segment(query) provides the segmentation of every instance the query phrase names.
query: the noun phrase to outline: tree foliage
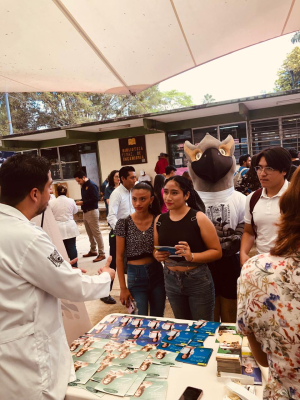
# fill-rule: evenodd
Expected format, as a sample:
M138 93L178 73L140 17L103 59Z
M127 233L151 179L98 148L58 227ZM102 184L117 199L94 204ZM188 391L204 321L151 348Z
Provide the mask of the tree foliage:
M207 93L207 94L204 95L202 102L202 104L206 104L214 102L215 100L212 95Z
M300 43L300 31L299 31L295 32L295 33L291 39L291 42L294 44L298 42Z
M9 99L12 122L14 133L46 128L58 127L87 122L106 120L112 118L150 113L174 109L193 105L192 97L185 93L174 90L162 93L156 85L134 96L126 96L95 93L71 93L67 92L57 93L53 92L33 93L13 93L9 94ZM4 98L4 94L0 98L0 135L8 134L8 128Z
M295 89L300 89L300 47L297 46L288 54L281 67L277 73L278 78L275 82L275 91L285 91Z

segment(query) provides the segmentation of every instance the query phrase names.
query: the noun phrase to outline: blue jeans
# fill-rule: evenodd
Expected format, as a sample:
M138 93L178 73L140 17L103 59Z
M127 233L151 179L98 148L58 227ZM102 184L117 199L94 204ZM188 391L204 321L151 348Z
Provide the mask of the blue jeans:
M74 238L71 238L63 240L68 256L70 260L76 259L78 255L76 245L76 237L72 237ZM71 266L75 267L78 267L77 261L76 263Z
M128 288L137 304L138 311L138 315L148 315L148 304L150 304L150 316L161 317L164 315L166 293L165 295L163 268L161 263L155 262L148 264L139 265L127 264Z
M198 320L203 319L213 321L215 296L213 279L207 266L203 265L191 270L182 272L176 271L172 271L165 267L164 272L166 293L173 311L175 318L179 319L194 320Z

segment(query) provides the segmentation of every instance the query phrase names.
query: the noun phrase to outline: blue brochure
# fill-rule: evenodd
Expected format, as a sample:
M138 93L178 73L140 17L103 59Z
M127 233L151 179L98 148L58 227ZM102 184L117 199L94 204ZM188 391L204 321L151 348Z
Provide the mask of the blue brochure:
M168 252L171 254L169 255L178 256L175 251L177 251L175 247L165 246L155 246L155 249L162 252ZM179 257L181 257L180 255Z
M162 342L157 346L157 350L158 349L166 350L171 352L178 353L181 351L182 347L180 346L175 345L171 343L163 342Z
M220 325L220 323L218 322L208 321L200 320L193 324L193 325L190 329L195 332L205 332L209 334L210 335L214 335L216 330Z
M201 332L194 333L193 336L192 341L197 342L203 343L205 340L209 335L208 333L203 332L199 331Z
M187 331L172 330L166 332L166 336L164 337L163 342L171 343L175 345L182 346L184 346L188 344L192 339L195 333Z
M173 328L177 330L185 331L186 330L189 328L189 324L185 323L187 324L183 323L182 324L180 323L175 323Z
M190 346L185 346L185 347L181 349L180 353L177 356L175 360L181 362L192 364L194 365L205 366L207 365L213 351L213 349L207 348L197 348Z
M201 348L205 347L204 346L203 342L201 342L191 341L188 345L192 347Z

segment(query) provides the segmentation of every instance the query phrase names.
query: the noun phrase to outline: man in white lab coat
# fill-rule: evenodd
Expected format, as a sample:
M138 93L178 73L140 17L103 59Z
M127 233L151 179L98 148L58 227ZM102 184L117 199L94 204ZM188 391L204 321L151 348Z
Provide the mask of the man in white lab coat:
M0 288L0 378L1 398L13 400L19 399L42 400L64 400L68 382L75 379L74 369L63 326L60 298L80 302L108 296L110 289L110 283L116 273L109 266L109 262L99 270L100 276L84 276L79 269L72 269L71 265L62 258L46 233L40 228L29 222L33 217L41 213L46 209L50 196L50 187L52 182L49 162L41 157L35 157L19 154L8 159L0 169L0 185L1 189L0 206L0 241L1 245L0 268L1 283Z

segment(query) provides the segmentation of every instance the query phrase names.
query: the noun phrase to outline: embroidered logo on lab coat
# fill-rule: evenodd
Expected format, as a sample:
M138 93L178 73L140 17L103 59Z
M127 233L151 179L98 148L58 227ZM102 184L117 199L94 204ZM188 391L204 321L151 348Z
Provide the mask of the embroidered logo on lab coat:
M60 267L60 266L63 262L64 261L63 259L56 249L55 249L52 254L48 257L47 257L55 266L56 267Z

